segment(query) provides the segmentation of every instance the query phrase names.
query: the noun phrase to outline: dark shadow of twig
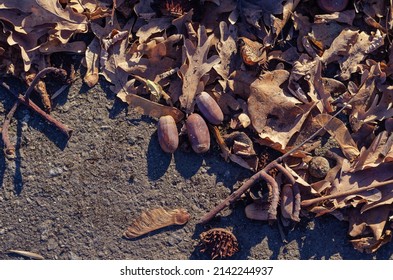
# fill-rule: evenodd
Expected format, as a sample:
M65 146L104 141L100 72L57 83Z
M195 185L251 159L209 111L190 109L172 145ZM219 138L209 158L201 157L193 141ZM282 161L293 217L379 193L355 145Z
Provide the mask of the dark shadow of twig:
M18 195L22 192L23 188L23 178L21 170L21 165L22 159L20 151L21 146L22 132L22 122L18 120L17 123L16 139L15 148L15 164L14 183L14 189L16 194Z

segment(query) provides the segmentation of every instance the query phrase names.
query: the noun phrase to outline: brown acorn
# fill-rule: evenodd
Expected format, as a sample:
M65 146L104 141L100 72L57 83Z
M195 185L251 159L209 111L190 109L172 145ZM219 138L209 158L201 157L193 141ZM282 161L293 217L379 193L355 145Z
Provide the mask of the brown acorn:
M326 12L329 13L339 12L344 10L348 4L350 2L347 0L317 0L317 3L320 8Z
M205 117L208 122L214 125L218 125L219 124L223 121L224 117L223 113L221 109L217 103L215 99L206 92L201 92L196 98L196 103L202 115Z
M176 123L173 117L169 115L165 115L167 116L161 116L158 123L158 128L157 130L159 143L163 151L169 153L174 153L178 146L179 140L177 128Z
M199 114L193 113L187 118L186 122L187 134L193 150L197 153L203 153L208 151L210 147L210 137L209 130L205 121Z

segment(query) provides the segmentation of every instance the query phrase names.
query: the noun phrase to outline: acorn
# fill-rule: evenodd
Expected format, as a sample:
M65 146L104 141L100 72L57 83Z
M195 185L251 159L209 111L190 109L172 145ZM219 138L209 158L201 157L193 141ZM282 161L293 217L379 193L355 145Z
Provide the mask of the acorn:
M158 122L158 128L157 130L159 143L163 151L169 153L174 153L178 147L179 141L178 133L176 123L173 117L169 115L165 115L167 116L161 116Z
M310 175L316 178L320 179L325 178L330 169L330 165L328 160L325 158L320 156L316 156L310 161L309 166L309 171Z
M329 13L339 12L344 10L347 6L349 2L348 0L317 0L317 3L320 8L326 12Z
M206 92L201 92L196 98L196 102L197 106L201 113L210 124L216 125L220 124L223 121L224 117L223 112L214 98Z
M192 113L186 120L186 125L188 137L193 150L197 153L203 153L208 151L210 147L210 136L208 127L204 119L200 115L196 113Z

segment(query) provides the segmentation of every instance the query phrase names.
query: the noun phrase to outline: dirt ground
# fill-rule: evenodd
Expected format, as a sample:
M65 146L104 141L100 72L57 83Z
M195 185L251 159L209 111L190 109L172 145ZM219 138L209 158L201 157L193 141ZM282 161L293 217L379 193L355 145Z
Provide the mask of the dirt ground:
M231 228L239 240L240 250L231 259L393 259L393 243L383 246L376 254L368 255L355 251L347 238L347 224L332 217L303 217L301 221L286 237L287 243L282 241L277 226L248 220L244 214L244 202L240 202L221 213L221 217L206 225L197 225L198 219L250 176L250 172L232 163L228 163L223 160L216 145L207 154L199 155L182 148L172 156L162 152L158 143L156 129L156 120L142 116L116 99L104 82L90 89L82 84L79 77L68 90L56 99L52 115L74 129L72 137L68 140L52 126L44 122L39 116L22 106L17 110L10 132L12 141L17 144L17 159L11 162L0 156L0 259L24 259L17 255L6 253L10 248L35 252L49 259L209 259L197 246L200 232L212 227ZM161 206L167 209L185 207L191 215L191 220L184 226L174 226L157 231L133 241L122 239L122 233L141 211ZM3 120L15 99L0 88L0 111Z

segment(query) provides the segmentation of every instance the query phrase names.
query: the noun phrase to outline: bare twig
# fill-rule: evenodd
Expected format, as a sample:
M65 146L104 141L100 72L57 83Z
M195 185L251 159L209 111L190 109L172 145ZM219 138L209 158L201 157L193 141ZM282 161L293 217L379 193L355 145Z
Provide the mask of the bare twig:
M9 131L10 123L13 117L20 102L16 101L11 109L7 115L4 121L2 129L2 138L5 146L4 151L5 156L9 159L14 159L15 157L15 147L11 142L9 138Z
M19 103L21 103L27 106L31 109L37 113L47 121L55 126L63 133L69 138L70 137L72 133L72 129L71 129L67 126L63 124L50 115L48 114L32 101L28 99L24 96L17 93L10 88L7 84L3 82L1 85L2 86L13 95L18 99ZM27 91L26 92L28 98L29 96L31 91L34 85L34 80L39 81L35 79L34 79L31 85ZM41 76L42 78L42 75L47 73L49 72L45 72L41 74L42 70L41 72L37 74L36 78ZM50 67L51 71L54 69L59 70L56 68Z
M19 250L9 250L5 253L10 254L16 254L33 259L38 260L44 260L44 257L36 253L31 252L27 251Z
M297 222L301 221L300 220L301 201L301 197L299 187L297 183L296 182L292 185L292 189L294 200L294 206L293 210L292 219Z

